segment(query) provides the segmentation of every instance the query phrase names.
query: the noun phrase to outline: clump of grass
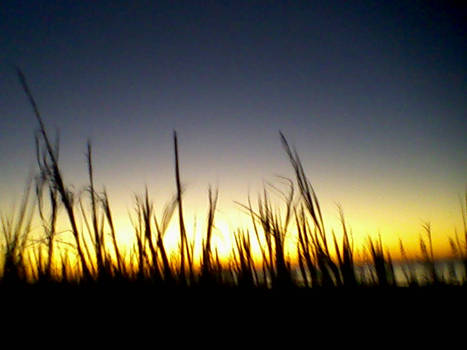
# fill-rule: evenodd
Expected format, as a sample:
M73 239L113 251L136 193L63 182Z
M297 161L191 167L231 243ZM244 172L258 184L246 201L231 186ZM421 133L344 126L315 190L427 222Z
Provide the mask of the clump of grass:
M31 231L31 224L33 216L33 207L30 201L30 185L28 185L23 196L21 203L17 212L13 211L12 215L6 215L2 214L0 219L1 224L2 252L2 276L1 283L4 285L15 285L27 279L27 271L28 267L26 263L26 258L25 251L29 243L29 238Z
M274 209L268 191L264 188L263 195L258 197L257 206L256 210L249 199L249 206L243 206L249 212L258 242L260 243L261 251L263 258L263 272L265 280L270 280L273 287L284 288L293 284L290 262L287 260L285 252L285 242L289 226L293 212L293 186L289 185L289 193L284 194L286 210L283 218L278 211ZM237 245L239 253L249 253L247 249L251 245L244 239L240 239ZM266 248L262 248L262 242L266 242Z
M420 248L422 255L422 260L425 266L427 273L427 282L435 285L440 283L441 281L436 271L435 260L432 239L431 225L432 224L428 223L423 224L423 229L425 230L426 238L420 237Z
M56 189L60 196L61 201L65 208L71 227L73 236L74 236L83 272L85 278L91 278L91 273L82 245L80 234L76 220L76 216L73 204L73 193L66 188L58 163L59 150L57 141L54 148L50 141L41 116L35 100L30 90L25 77L21 70L17 69L19 80L25 93L28 98L39 126L39 135L36 144L38 148L36 153L41 156L38 160L42 177L48 184L52 188Z
M44 243L46 247L47 255L47 263L39 263L40 267L36 273L48 281L53 281L58 277L53 270L53 265L55 258L57 227L56 229L59 209L59 197L58 190L54 187L46 186L47 180L44 176L42 172L36 180L36 197L38 205L38 210L42 225L44 238ZM43 249L39 248L39 252L42 253ZM41 259L45 254L40 254ZM41 159L38 155L37 160ZM48 210L44 207L49 206Z
M402 268L402 272L404 275L407 285L412 287L417 285L415 284L417 284L416 274L413 267L408 258L402 241L400 238L399 243L399 247L403 263Z
M340 247L335 234L333 234L334 242L340 275L340 280L342 285L348 287L357 287L357 279L355 273L354 248L350 233L348 230L344 215L343 209L339 205L339 214L343 232L342 241Z
M238 286L244 288L251 288L257 286L263 285L259 279L256 270L256 268L252 253L250 233L240 229L235 232L235 245L233 248L233 254L232 264Z
M303 267L308 266L309 275L314 280L314 285L329 287L341 284L339 268L333 260L330 251L322 214L319 202L316 194L304 171L302 163L296 150L292 150L284 135L280 133L282 144L285 151L294 170L302 204L301 214L298 218L297 225L299 233L300 250L299 255L304 261L300 262L303 278L307 280L306 273ZM310 217L313 228L308 221Z
M218 189L213 193L210 187L209 189L209 204L207 220L206 238L202 241L201 274L201 283L211 285L216 283L216 269L216 264L213 258L211 243L212 239L212 235L214 227L214 221L215 215L218 199Z
M450 237L449 240L452 252L454 257L461 262L463 269L463 278L462 283L465 284L467 283L467 190L463 201L461 198L460 203L461 215L463 223L462 239L456 230L454 237Z
M127 273L126 266L122 255L121 250L118 244L116 232L114 225L114 221L109 201L108 195L105 189L104 190L102 196L100 199L103 211L110 230L112 245L114 251L116 262L116 266L113 270L113 277L116 278L116 277L121 278L128 274Z
M391 257L389 252L385 252L382 242L381 235L378 240L375 240L370 237L368 240L368 247L373 268L375 273L374 276L374 285L384 287L390 287L395 285L395 279L393 266Z

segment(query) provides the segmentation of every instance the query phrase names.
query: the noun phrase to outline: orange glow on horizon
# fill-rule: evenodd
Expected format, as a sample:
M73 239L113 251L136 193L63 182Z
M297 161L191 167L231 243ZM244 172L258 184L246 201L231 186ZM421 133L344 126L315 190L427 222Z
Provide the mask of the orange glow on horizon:
M420 243L420 238L427 239L426 233L422 226L422 222L406 222L403 226L404 219L394 220L386 219L381 226L381 218L376 214L365 221L355 219L356 215L351 210L345 211L346 224L352 241L356 259L363 260L368 251L368 238L375 240L381 237L383 246L394 260L402 259L400 248L400 241L402 241L407 257L412 259L421 258ZM259 262L262 258L260 249L250 216L243 210L237 206L228 212L221 207L217 209L214 221L214 227L211 241L213 254L217 253L221 261L226 263L231 259L235 244L235 234L239 229L249 233L254 260ZM198 212L186 207L184 215L188 241L194 242L195 259L199 261L201 254L201 245L206 236L206 223L207 209L203 208ZM455 238L455 226L447 220L450 216L442 216L437 220L432 221L432 239L435 256L439 258L449 257L453 254L448 238ZM120 210L116 209L114 215L114 224L116 229L118 245L128 255L135 247L136 241L135 230L132 224L127 210ZM331 252L335 252L333 238L333 232L340 245L342 241L342 226L336 208L332 216L327 212L323 212L327 234L328 242ZM179 251L180 238L179 223L175 213L164 237L164 245L169 254L175 254ZM292 222L286 235L285 252L293 263L297 256L297 233L295 226ZM60 230L70 237L66 217L62 217ZM40 234L41 229L40 225L36 224L36 234ZM264 243L263 233L260 228L259 234ZM459 232L460 226L460 217L456 223ZM89 236L83 225L82 230ZM105 228L106 234L109 235L109 229Z

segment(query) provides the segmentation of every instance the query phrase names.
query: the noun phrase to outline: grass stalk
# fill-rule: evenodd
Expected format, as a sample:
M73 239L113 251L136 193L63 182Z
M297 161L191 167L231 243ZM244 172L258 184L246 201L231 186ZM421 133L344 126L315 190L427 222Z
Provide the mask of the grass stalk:
M30 90L25 77L21 70L17 67L17 75L24 91L33 109L38 124L42 142L45 144L46 158L44 158L42 163L44 166L43 170L46 177L49 181L49 185L56 188L60 195L63 204L67 213L74 237L77 245L77 249L85 278L91 277L91 273L82 248L80 236L73 207L73 202L71 193L66 188L58 164L58 142L55 149L52 147L36 102ZM36 154L42 154L38 149Z

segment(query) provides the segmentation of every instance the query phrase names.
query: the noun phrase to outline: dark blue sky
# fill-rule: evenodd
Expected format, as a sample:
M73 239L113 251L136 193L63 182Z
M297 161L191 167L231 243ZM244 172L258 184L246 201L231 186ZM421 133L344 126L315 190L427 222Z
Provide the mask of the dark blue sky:
M221 191L236 193L256 179L260 181L277 173L290 174L277 133L281 129L298 148L319 192L335 201L352 206L359 200L372 201L427 200L457 203L455 195L465 189L467 169L466 112L467 102L466 7L453 2L448 6L438 1L113 1L4 1L0 7L0 140L1 189L4 194L20 185L34 163L33 131L37 126L11 65L19 65L26 75L50 131L60 130L63 167L71 183L83 182L85 140L90 136L95 144L97 172L102 182L116 190L140 190L145 183L172 185L171 135L173 128L179 131L185 180L193 193L204 193L209 182L218 183Z

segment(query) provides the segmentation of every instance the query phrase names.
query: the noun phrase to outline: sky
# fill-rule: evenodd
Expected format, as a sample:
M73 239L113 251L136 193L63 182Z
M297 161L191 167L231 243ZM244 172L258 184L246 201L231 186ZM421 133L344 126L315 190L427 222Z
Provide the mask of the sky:
M60 134L60 161L67 184L78 191L86 186L86 139L92 139L97 187L108 189L121 229L130 230L127 214L134 206L134 196L148 188L159 209L175 191L172 131L178 132L182 174L187 212L202 225L206 216L208 186L219 187L218 230L221 234L248 221L237 202L246 203L249 194L254 200L265 182L281 185L279 176L294 177L280 141L279 129L299 153L307 173L319 197L330 229L339 230L337 204L341 205L358 244L371 235L380 234L388 247L396 247L399 238L416 250L424 222L431 222L436 246L445 253L448 249L448 238L463 227L459 198L465 194L467 182L467 49L466 7L459 2L413 1L112 1L2 1L0 14L0 208L9 208L20 196L28 175L37 173L34 149L34 133L38 126L13 68L18 65L26 76L50 134Z

